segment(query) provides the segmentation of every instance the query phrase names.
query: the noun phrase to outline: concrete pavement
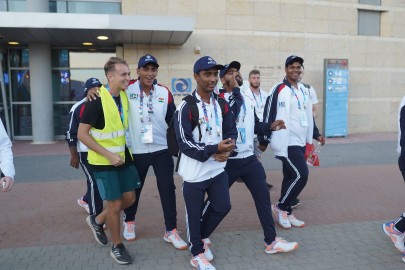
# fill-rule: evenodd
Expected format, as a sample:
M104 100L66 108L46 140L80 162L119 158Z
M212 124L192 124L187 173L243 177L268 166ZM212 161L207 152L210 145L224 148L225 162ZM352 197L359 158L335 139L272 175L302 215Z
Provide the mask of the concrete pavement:
M263 250L263 235L251 196L243 183L237 183L231 188L232 210L211 238L215 257L213 262L217 269L404 269L405 265L401 261L401 256L381 230L381 223L399 216L404 210L404 184L397 166L395 134L372 134L329 139L321 154L321 168L311 168L308 185L300 197L303 204L294 212L297 217L306 221L307 227L300 229L294 228L287 231L277 227L278 235L301 244L298 250L287 254L266 255ZM33 145L26 142L15 142L14 150L17 173L15 188L11 193L0 193L0 269L121 269L125 267L117 265L109 256L110 247L104 247L97 244L84 220L87 214L76 204L76 200L85 190L84 174L69 167L68 149L63 141L52 145ZM164 227L159 197L151 170L143 191L136 223L137 241L123 243L135 256L135 263L127 269L194 269L189 265L190 256L188 251L178 251L162 240ZM280 170L281 164L267 152L262 159L268 177L275 187L271 192L271 201L276 201L279 195L282 175ZM184 205L181 193L181 179L176 175L178 222L178 227L185 239Z

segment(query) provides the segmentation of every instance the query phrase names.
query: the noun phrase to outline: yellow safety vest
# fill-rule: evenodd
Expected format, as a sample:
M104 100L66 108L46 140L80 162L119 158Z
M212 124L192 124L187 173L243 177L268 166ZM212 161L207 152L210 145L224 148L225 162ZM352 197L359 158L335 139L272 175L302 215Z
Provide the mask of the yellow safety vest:
M107 89L103 85L100 89L100 94L104 116L105 125L103 129L90 128L90 134L96 142L109 151L120 155L125 161L125 146L126 142L124 129L128 127L128 101L127 96L123 90L120 94L123 116L123 122L122 120L116 104L113 98ZM92 150L88 149L88 163L94 165L112 165L108 159Z

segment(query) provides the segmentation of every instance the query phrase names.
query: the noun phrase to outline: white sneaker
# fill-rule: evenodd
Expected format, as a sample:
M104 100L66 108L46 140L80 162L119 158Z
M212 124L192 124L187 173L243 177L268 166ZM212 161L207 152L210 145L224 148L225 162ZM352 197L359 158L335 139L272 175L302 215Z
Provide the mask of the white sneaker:
M288 219L289 221L292 226L301 228L305 226L305 222L297 219L293 214L289 215L288 214Z
M135 222L133 221L125 222L124 220L123 225L124 225L123 236L125 240L130 241L135 240L136 236L135 229Z
M404 234L396 230L394 226L395 226L394 222L389 222L382 225L382 228L385 234L391 238L391 240L396 248L401 252L403 253L405 252L404 241Z
M83 199L83 197L81 197L77 199L77 202L79 206L83 207L88 214L90 214L89 205L88 207L87 201L86 203Z
M199 270L216 270L216 269L205 257L203 253L193 257L190 262L191 265Z
M179 235L176 229L171 230L173 231L166 231L163 238L165 242L172 243L175 248L178 249L183 250L187 249L187 244Z
M202 240L204 244L204 254L205 258L209 261L212 261L214 258L214 256L210 248L211 245L212 247L212 244L209 238L204 238L206 239L202 239Z
M275 241L274 241L269 245L265 243L265 253L270 254L274 254L280 252L289 252L298 248L298 243L296 242L289 242L283 238L276 237Z
M287 216L287 211L284 211L278 208L277 204L272 204L272 207L271 205L272 212L276 220L281 227L285 229L289 229L291 228L291 224Z

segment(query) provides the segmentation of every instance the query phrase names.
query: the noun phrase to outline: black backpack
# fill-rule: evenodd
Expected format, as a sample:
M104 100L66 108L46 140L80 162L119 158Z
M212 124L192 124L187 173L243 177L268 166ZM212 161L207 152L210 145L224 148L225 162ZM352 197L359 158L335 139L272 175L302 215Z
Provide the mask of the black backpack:
M168 150L171 155L178 158L176 168L176 172L177 172L181 154L179 148L175 132L174 123L174 118L177 117L178 111L173 114L171 121L169 123L166 136L167 140ZM198 127L199 133L199 143L202 138L202 134L199 119L199 111L197 106L197 102L196 98L192 95L187 95L183 100L188 103L192 119L191 118L192 130ZM214 93L214 96L217 100L221 108L222 113L222 117L224 117L226 107L225 106L226 102L223 98L218 98Z

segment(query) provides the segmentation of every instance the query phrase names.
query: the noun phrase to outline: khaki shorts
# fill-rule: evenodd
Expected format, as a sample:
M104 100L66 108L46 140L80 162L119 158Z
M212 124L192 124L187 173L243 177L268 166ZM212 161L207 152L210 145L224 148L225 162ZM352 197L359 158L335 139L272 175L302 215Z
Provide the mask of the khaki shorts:
M107 171L93 171L94 176L97 182L98 187L101 198L108 201L116 200L121 198L123 193L127 192L132 191L141 187L141 182L137 170L134 165L130 165L119 169Z

